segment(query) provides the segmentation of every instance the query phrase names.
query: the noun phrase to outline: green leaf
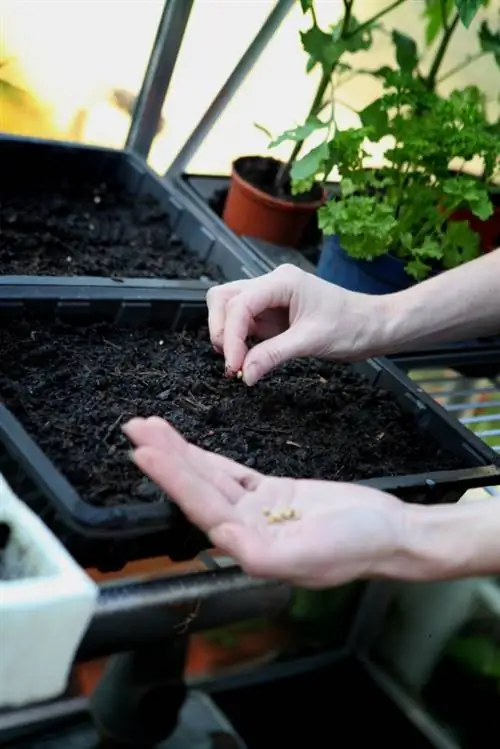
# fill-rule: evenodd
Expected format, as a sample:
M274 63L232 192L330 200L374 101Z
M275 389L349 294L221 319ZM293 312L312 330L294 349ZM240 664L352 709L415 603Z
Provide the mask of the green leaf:
M357 187L355 183L352 179L348 178L344 178L341 182L341 193L343 198L346 198L353 194L357 192Z
M470 672L492 678L500 678L500 649L496 643L488 638L480 636L457 636L451 641L447 651L450 656Z
M371 46L373 40L372 31L378 27L377 23L367 27L360 23L355 17L351 15L345 38L339 38L338 42L343 45L345 51L352 53L364 50L368 50ZM333 31L334 39L337 39L336 33L339 32L343 25L339 24Z
M310 57L309 57L306 64L306 73L310 73L316 66L318 64L317 61Z
M419 258L417 256L405 264L405 272L414 279L418 282L425 280L430 274L431 270L430 266L428 265Z
M372 43L372 27L366 28L353 17L351 17L346 35L342 36L343 24L338 24L331 29L330 33L325 32L315 25L300 35L303 48L309 57L308 65L309 71L317 62L325 69L332 71L337 65L342 55L347 52L352 53L362 50L368 50Z
M484 5L483 0L455 0L455 5L458 11L461 20L464 26L468 29L479 9Z
M273 138L273 137L269 130L264 126L258 123L253 123L255 128L259 130L265 134L269 139L271 142Z
M372 129L373 133L373 139L378 141L389 132L389 121L387 111L383 108L383 104L380 99L377 99L360 112L359 115L363 126Z
M410 37L395 30L392 33L392 39L396 49L396 56L397 62L401 70L405 72L410 72L414 71L418 63L418 49L415 41Z
M351 257L369 261L386 254L397 225L394 207L383 198L363 195L352 195L341 200L330 200L318 210L318 225L325 235L337 234L343 248Z
M313 9L314 0L300 0L301 8L303 13L306 14L308 11Z
M451 269L478 257L480 253L480 240L479 235L472 230L466 221L450 221L447 226L443 241L443 256L442 263L445 269Z
M496 63L500 66L500 32L495 33L491 31L487 23L483 22L480 27L479 38L481 50L486 53L491 53L494 55Z
M329 69L335 66L336 63L345 49L342 43L333 41L332 36L324 32L315 25L308 30L300 35L304 51L309 55L310 60L320 64L324 67Z
M270 143L270 148L276 147L286 141L302 142L310 136L314 132L328 127L328 124L323 123L319 118L312 116L304 124L288 130L283 133Z
M449 20L454 4L453 0L445 0L444 4L442 0L426 0L426 5L423 16L426 21L426 42L428 46L433 43L440 32L443 28L443 6L444 8L446 22Z
M431 259L440 260L443 255L443 249L440 243L435 239L431 237L425 237L422 243L419 247L413 247L412 251L419 259Z
M486 187L480 181L463 176L452 178L444 181L442 185L442 189L444 193L452 198L457 205L462 204L468 206L473 213L482 220L487 220L493 213L493 206Z
M327 143L323 143L312 150L302 158L294 163L290 172L290 175L293 181L299 181L306 180L321 171L321 169L329 155L329 148Z

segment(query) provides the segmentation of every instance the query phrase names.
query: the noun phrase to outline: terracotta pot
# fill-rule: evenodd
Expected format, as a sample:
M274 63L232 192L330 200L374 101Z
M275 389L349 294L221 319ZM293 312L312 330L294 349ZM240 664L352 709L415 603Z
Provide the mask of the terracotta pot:
M318 200L304 201L295 201L274 197L248 182L241 174L242 165L251 161L276 164L276 172L279 167L279 162L261 157L243 157L234 162L232 172L230 187L223 214L223 220L237 235L257 238L272 243L289 247L298 247L305 229L312 217L325 200L324 192Z

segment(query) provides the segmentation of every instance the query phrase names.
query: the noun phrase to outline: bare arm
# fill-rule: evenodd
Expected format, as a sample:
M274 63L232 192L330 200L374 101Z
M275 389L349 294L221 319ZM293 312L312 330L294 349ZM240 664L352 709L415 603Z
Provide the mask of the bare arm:
M398 548L390 558L383 562L380 572L381 577L401 580L426 581L488 576L500 574L500 497L456 505L423 507L415 505L405 507Z
M481 336L500 333L500 248L487 255L403 291L379 298L384 325L383 340L379 342L380 354L387 354L406 350L422 344L458 340L472 336Z

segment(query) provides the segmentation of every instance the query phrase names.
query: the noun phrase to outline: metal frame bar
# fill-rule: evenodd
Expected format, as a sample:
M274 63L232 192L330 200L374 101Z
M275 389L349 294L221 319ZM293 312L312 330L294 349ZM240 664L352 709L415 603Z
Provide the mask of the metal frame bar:
M294 5L296 0L279 0L233 70L179 152L166 173L167 178L172 179L183 173L186 167L193 157L254 66L271 40L277 30Z
M84 661L138 648L142 645L163 641L169 633L183 635L191 632L229 625L239 621L275 615L284 610L290 601L291 589L287 585L273 581L250 578L239 567L224 567L220 569L160 577L147 576L100 585L97 611L76 655L76 661ZM59 699L18 709L0 711L0 746L11 733L30 726L35 729L42 723L68 718L86 711L86 702L79 698L63 697Z
M194 0L166 0L155 40L141 88L136 104L126 142L125 149L147 159L160 121L162 110L194 2Z

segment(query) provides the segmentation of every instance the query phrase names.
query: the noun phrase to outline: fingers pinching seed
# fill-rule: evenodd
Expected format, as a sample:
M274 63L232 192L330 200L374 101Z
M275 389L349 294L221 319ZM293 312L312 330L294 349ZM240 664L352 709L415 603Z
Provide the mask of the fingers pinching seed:
M275 513L268 509L264 509L263 512L264 516L266 516L268 520L268 524L281 523L290 520L297 520L301 517L298 511L293 508L285 508L285 509Z

